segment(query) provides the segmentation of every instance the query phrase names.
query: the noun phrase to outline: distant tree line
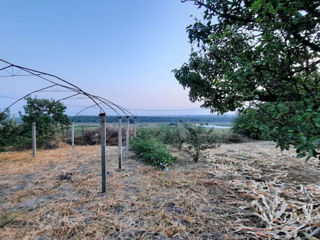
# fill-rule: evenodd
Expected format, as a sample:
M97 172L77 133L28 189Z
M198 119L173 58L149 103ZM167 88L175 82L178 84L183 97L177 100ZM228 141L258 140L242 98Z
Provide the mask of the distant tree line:
M137 116L137 122L144 122L148 123L157 122L166 122L175 123L184 122L199 123L203 122L207 123L220 122L232 122L236 119L236 115L196 115L194 116ZM78 116L74 117L70 116L69 118L71 122L72 120L77 123L94 122L100 122L100 120L99 116L95 116L83 115L82 116ZM116 116L107 116L107 122L112 123L118 122L118 117ZM130 118L131 123L133 122L133 118ZM122 118L123 122L125 121L125 118Z

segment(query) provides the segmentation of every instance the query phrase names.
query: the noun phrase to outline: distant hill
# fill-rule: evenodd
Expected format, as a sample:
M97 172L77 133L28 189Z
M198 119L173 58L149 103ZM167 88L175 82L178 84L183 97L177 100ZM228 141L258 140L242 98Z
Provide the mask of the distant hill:
M233 122L237 115L235 114L229 114L227 115L191 115L185 116L187 115L181 116L137 116L137 122L141 122L148 123L157 122L176 123L181 121L183 122L202 123L206 123L229 122ZM79 123L100 122L99 116L80 115L82 116L75 116L77 117L69 116L70 120L74 119L73 120L73 121ZM118 117L116 116L107 116L107 122L111 123L116 122L118 121ZM122 121L125 121L124 117Z

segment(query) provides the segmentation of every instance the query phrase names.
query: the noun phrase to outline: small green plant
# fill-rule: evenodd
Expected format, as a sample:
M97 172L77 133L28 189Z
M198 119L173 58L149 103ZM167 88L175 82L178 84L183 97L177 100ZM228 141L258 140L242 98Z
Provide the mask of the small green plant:
M2 228L6 226L8 224L12 222L18 217L19 213L17 211L11 210L5 210L4 212L0 214L0 228Z
M203 150L216 147L216 142L217 144L218 140L215 134L213 134L213 129L208 130L202 126L194 126L186 124L184 127L186 129L187 133L187 142L189 145L187 152L192 156L195 162L198 162L200 155L201 150Z
M146 134L143 134L133 139L131 145L131 150L135 152L136 155L144 160L145 162L160 168L161 169L166 170L170 164L176 160L176 157L170 154L165 145L162 143L157 139Z

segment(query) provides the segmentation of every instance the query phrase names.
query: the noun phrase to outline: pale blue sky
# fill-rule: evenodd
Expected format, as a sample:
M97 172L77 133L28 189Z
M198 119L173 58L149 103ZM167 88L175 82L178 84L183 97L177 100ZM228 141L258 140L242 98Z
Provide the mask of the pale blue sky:
M174 78L172 70L181 66L183 62L187 61L191 49L185 28L194 21L190 15L201 16L201 12L192 3L182 3L178 0L106 0L102 1L66 0L19 0L6 0L1 2L0 17L0 57L16 64L55 74L64 78L76 84L89 92L105 97L128 109L145 109L154 111L134 111L138 115L157 114L203 114L209 111L199 109L200 103L191 103L188 98L188 92L183 89ZM1 78L0 96L20 97L27 92L44 85L38 81L25 78L13 79ZM4 107L13 100L6 98L0 98L0 108ZM68 114L74 114L79 108L70 106ZM161 109L188 109L184 111L156 111ZM22 105L18 105L12 111L17 111ZM92 109L86 114L95 114ZM76 106L75 102L65 104ZM88 101L83 103L77 105L87 105Z

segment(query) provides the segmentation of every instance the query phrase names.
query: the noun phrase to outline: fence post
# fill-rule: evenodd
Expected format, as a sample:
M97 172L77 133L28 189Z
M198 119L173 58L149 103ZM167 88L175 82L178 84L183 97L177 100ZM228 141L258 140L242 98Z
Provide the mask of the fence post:
M121 115L118 119L119 123L118 128L118 163L119 165L118 166L120 170L122 167L122 119Z
M71 135L72 141L72 147L74 147L74 121L72 121L72 127L71 134L72 136Z
M129 134L130 134L129 124L130 124L129 120L129 116L126 116L126 159L128 159L129 142L129 138L130 138Z
M134 117L134 137L136 137L137 129L136 117Z
M33 156L35 159L36 155L36 123L34 122L32 122L32 148Z
M104 113L100 113L100 117L101 133L101 161L102 179L102 193L105 193L106 191L106 114Z

